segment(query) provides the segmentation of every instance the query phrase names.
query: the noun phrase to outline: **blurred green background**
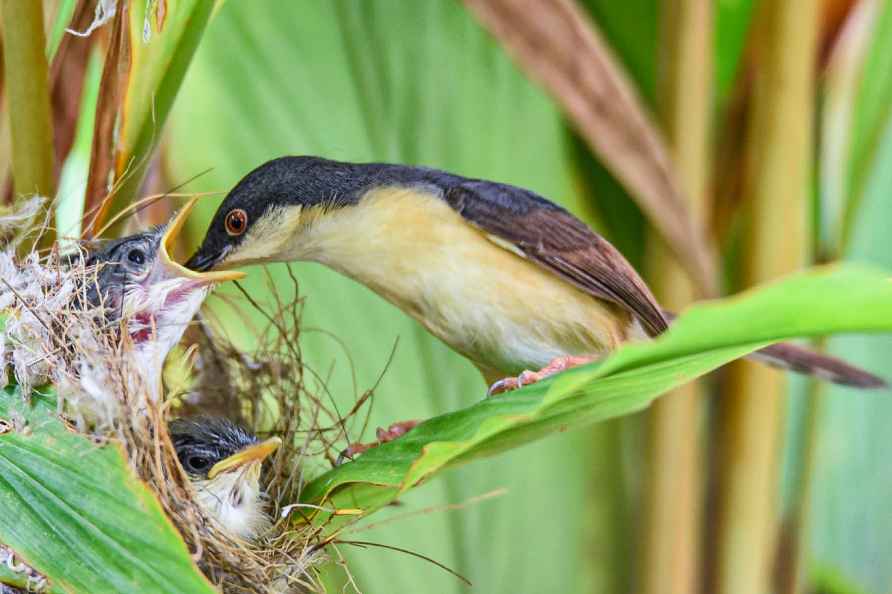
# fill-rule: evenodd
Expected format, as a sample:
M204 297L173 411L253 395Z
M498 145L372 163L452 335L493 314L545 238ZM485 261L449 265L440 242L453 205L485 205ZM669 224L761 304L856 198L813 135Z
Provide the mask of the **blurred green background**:
M173 182L211 167L212 171L187 187L195 191L225 191L255 165L282 154L316 154L343 160L380 160L427 165L528 187L563 204L610 237L641 264L645 223L635 206L587 152L551 100L514 65L505 52L459 3L448 0L413 2L270 2L227 2L208 28L174 109L164 159ZM362 533L362 538L407 548L437 559L470 579L479 592L620 592L634 587L644 456L644 414L531 445L504 456L457 469L411 494L389 515L462 501L504 487L506 495L455 511L437 511ZM870 592L888 592L892 586L892 507L892 479L885 463L892 406L888 393L860 394L834 387L822 413L819 463L815 473L809 564L821 575L838 572ZM474 402L486 389L476 370L391 306L354 283L315 265L294 265L307 298L305 324L332 332L349 350L361 388L373 384L397 338L396 355L377 393L372 420L380 426L404 418L424 418ZM660 11L657 0L588 1L586 5L651 106L658 102L656 76ZM892 266L889 223L892 218L892 130L884 120L883 150L878 151L845 257ZM466 586L434 566L390 550L345 550L360 588L369 592L460 592ZM752 2L716 1L716 114L720 114L734 81L751 18ZM354 397L349 365L340 346L319 333L307 333L307 351L317 370L335 365L334 393L346 403ZM892 340L885 338L849 338L832 341L832 349L877 371L887 369ZM804 396L790 401L784 485L789 489L798 465ZM194 224L196 242L217 202L209 199ZM263 291L263 273L252 270L250 283ZM603 223L613 215L622 237Z
M202 42L172 116L167 157L173 179L185 179L212 166L213 170L187 188L195 191L226 190L255 165L282 154L316 154L344 160L379 160L428 165L518 184L559 199L576 212L585 212L586 194L577 190L577 162L570 133L554 105L514 67L503 51L459 4L448 2L321 3L225 3ZM508 494L458 511L432 512L355 536L410 549L431 557L467 576L480 592L581 592L613 578L589 560L600 556L610 568L625 539L595 537L620 519L605 507L600 522L586 511L592 498L611 499L622 480L601 456L592 435L573 433L544 441L495 459L458 469L412 493L388 515L462 501L503 487ZM304 324L329 331L344 342L362 390L372 385L382 371L397 338L396 354L375 396L371 428L404 419L426 418L471 404L485 394L485 383L472 365L427 334L419 325L366 289L316 264L295 264L306 303ZM446 592L467 590L465 585L432 564L387 550L345 550L363 592ZM330 388L346 409L355 398L350 366L341 346L320 333L307 332L305 351L314 369L336 368ZM194 216L194 239L199 240L217 201L208 200L201 216ZM247 284L261 293L267 286L262 271L254 270ZM615 439L615 429L599 428L601 442Z
M113 189L112 214L138 196L167 191L212 192L190 220L185 248L197 246L222 195L252 168L275 156L309 154L350 161L386 161L424 165L523 186L562 204L611 240L647 278L666 305L681 309L697 292L663 244L665 218L643 207L641 194L617 181L622 152L598 148L578 116L567 111L567 90L548 82L548 68L567 58L553 41L582 29L599 31L607 45L601 56L629 81L650 127L664 138L690 217L716 251L718 293L731 293L804 266L843 259L892 266L892 0L329 0L153 0L132 3L85 41L63 33L66 23L84 31L94 16L95 1L43 1L47 32L48 78L16 67L14 23L26 0L0 0L4 12L5 112L11 116L0 131L0 172L15 176L15 190L59 195L59 236L78 236L83 205L92 210ZM448 471L365 522L394 521L350 536L423 554L457 571L486 594L554 593L892 594L892 474L888 471L890 391L862 393L738 367L697 383L696 392L675 393L645 413L558 435L491 459ZM470 405L483 397L486 387L476 370L400 312L363 287L314 264L294 264L305 302L303 345L309 366L330 379L327 386L344 410L387 369L375 394L370 430L406 419L423 419ZM361 592L467 592L467 586L431 563L392 550L340 546ZM36 137L45 118L51 118L57 142L29 178L11 157L10 128L27 121ZM888 378L892 337L835 337L825 347ZM224 286L208 303L234 340L249 349L263 317L228 306L235 289ZM183 199L165 199L128 221L129 228L164 221ZM116 88L113 55L122 39L130 50L129 78ZM268 276L255 268L243 285L261 301L270 303ZM598 74L585 47L578 47L578 86ZM332 563L325 571L330 591L349 591L342 568ZM283 267L269 268L278 290L293 290ZM48 79L50 88L17 95L27 81ZM488 7L504 18L499 29L482 17ZM446 511L445 507L494 493L499 496ZM525 35L534 37L530 54L521 52Z

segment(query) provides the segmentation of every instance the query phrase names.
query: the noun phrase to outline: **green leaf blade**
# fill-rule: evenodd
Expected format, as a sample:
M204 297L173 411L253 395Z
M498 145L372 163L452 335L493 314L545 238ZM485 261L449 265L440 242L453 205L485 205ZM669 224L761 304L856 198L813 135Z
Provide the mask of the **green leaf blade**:
M15 522L0 522L0 541L9 546L27 563L47 577L52 585L68 592L187 592L210 593L215 591L193 563L182 540L147 487L132 476L120 448L116 444L97 445L81 435L68 431L54 415L56 409L49 398L34 394L29 408L16 387L9 386L0 393L0 417L26 420L27 432L11 431L0 436L0 517L17 518Z
M437 417L419 425L404 437L366 452L356 460L336 468L311 482L302 494L305 501L318 503L331 498L336 508L343 503L364 508L363 498L370 498L366 510L373 511L391 496L404 493L445 468L510 449L558 431L636 412L665 392L770 343L791 338L843 332L892 332L892 284L887 273L865 267L822 268L725 300L696 306L679 318L668 333L653 342L628 345L604 361L581 367L512 393L481 401L467 408ZM362 494L349 492L363 486ZM374 492L381 488L388 496Z

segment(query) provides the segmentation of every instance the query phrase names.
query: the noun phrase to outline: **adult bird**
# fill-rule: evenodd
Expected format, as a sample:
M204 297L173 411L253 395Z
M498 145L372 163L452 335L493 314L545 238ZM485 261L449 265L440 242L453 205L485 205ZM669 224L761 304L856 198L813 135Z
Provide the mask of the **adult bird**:
M88 306L102 311L107 323L125 323L125 329L134 347L135 369L143 374L149 393L155 395L160 389L161 368L168 353L179 341L209 292L216 283L243 278L243 273L232 271L199 273L185 268L170 257L169 250L195 203L193 199L168 224L119 239L101 243L86 254L85 268L88 272L81 292Z
M668 328L669 318L635 270L612 245L563 208L529 190L497 182L469 178L425 167L378 163L345 163L314 157L282 157L263 164L245 176L223 200L199 249L185 265L196 270L226 269L247 264L305 260L318 262L364 284L417 320L434 335L476 364L494 392L524 385L571 366L604 356L627 341L657 336ZM784 343L757 352L762 360L843 384L866 388L884 386L883 380L839 360Z
M250 541L261 535L272 523L265 510L266 504L260 481L262 464L282 444L278 436L261 441L253 433L225 418L219 417L188 417L170 421L169 433L179 461L195 491L197 502L206 514L213 519L230 534Z

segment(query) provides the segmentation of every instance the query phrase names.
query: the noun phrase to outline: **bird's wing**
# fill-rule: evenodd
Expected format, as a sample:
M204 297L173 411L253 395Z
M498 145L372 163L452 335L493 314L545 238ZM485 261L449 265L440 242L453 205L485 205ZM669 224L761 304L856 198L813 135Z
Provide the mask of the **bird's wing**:
M594 296L618 304L638 319L649 335L654 336L666 330L668 324L652 293L634 269L616 248L567 211L537 195L521 188L487 181L465 181L447 189L444 196L448 203L470 223L491 236L514 247L530 260Z

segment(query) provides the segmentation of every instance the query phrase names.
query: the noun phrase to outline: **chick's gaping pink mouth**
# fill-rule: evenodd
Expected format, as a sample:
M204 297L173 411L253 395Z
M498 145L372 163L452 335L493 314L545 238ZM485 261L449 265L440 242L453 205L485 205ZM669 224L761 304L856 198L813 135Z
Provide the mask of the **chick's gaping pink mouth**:
M138 329L130 333L131 340L137 345L146 341L154 334L155 322L154 316L149 311L143 311L134 314L133 321L138 325Z
M157 326L157 321L160 316L163 320L163 316L156 315L157 311L147 310L136 312L132 317L132 321L137 328L130 333L131 340L136 344L144 343L154 336ZM204 286L204 283L194 281L185 283L183 285L172 290L167 294L161 307L161 312L169 309L183 302L189 296L191 292Z

